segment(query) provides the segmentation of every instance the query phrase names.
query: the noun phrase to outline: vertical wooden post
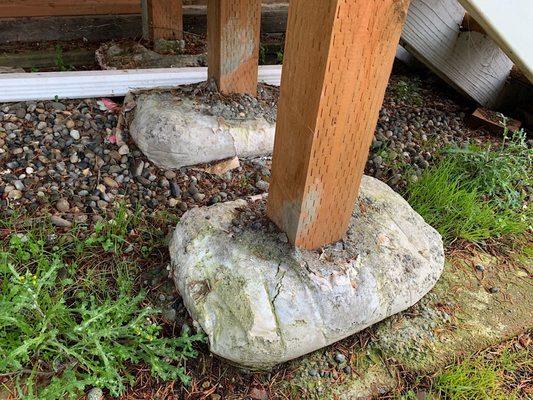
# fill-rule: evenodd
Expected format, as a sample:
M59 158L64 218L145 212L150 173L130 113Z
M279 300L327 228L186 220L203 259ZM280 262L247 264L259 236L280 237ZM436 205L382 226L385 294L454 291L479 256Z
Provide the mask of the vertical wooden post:
M214 78L220 91L224 93L247 93L255 96L257 92L257 83L261 13L261 0L208 0L208 9L207 13L208 23L208 72L209 78Z
M291 0L290 4L273 161L272 176L268 204L268 214L296 246L312 249L341 239L346 232L355 202L391 69L402 27L407 11L409 0Z
M183 19L182 0L142 0L143 34L144 39L151 41L159 39L175 40L179 40L183 39Z

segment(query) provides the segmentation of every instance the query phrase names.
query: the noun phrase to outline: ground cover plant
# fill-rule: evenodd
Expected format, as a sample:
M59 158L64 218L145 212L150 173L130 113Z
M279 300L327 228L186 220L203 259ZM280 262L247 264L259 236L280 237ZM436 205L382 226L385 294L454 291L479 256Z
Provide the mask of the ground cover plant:
M531 356L531 339L530 334L526 333L517 337L492 347L473 356L462 360L430 376L422 377L417 377L413 384L414 388L409 389L403 394L395 397L401 400L414 400L418 398L416 393L424 392L428 398L452 400L514 400L528 398L532 395L531 382L531 375L533 371L533 360Z
M426 170L419 179L408 187L406 196L411 205L433 226L440 232L445 241L449 243L456 239L464 239L475 243L490 238L523 233L531 227L532 215L531 209L527 201L527 197L532 185L533 150L527 147L524 131L515 132L510 135L506 129L502 142L496 146L467 144L461 147L450 147L444 150L440 160L433 167Z
M97 223L89 234L84 226L75 227L58 236L43 220L21 228L16 222L17 216L1 221L0 269L0 376L9 377L18 398L41 399L78 398L85 388L96 387L107 389L112 396L119 396L135 381L131 366L142 364L149 370L151 375L164 381L179 380L186 384L189 379L183 366L184 361L197 355L193 343L202 339L201 335L190 335L185 330L181 335L165 336L159 319L160 311L153 307L147 299L145 291L136 289L135 280L140 273L135 255L131 251L130 232L141 229L139 215L120 207L112 220ZM149 256L150 237L146 237L142 251Z

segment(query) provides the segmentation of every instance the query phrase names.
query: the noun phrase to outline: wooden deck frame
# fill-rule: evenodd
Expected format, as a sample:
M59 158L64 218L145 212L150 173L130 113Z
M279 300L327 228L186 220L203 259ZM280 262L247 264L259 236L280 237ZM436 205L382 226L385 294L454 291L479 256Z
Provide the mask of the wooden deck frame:
M261 0L208 0L207 8L208 28L208 71L209 77L215 80L219 89L223 93L246 93L255 96L257 92L257 77L260 41L261 7Z
M159 39L174 40L179 40L183 39L183 7L182 0L142 0L142 10L143 32L143 36L145 40L154 41Z
M284 63L282 77L268 206L268 215L288 236L291 242L300 248L314 249L340 239L345 235L352 213L390 73L409 1L405 0L290 0Z

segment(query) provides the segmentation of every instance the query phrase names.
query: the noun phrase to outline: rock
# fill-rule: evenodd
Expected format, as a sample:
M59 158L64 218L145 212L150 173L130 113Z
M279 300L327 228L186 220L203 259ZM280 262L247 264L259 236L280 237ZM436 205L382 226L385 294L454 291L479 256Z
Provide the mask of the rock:
M334 357L335 361L339 364L342 364L344 361L345 363L346 357L341 353L336 353Z
M262 191L268 191L269 189L269 183L265 181L261 180L259 180L255 185L257 189L261 190Z
M163 317L170 322L174 322L176 320L177 314L176 310L173 308L168 308L170 309L166 309L163 313Z
M87 394L87 400L103 400L104 395L102 389L98 388L92 388Z
M105 185L111 188L118 188L119 186L119 185L115 180L110 177L107 176L103 178L103 180Z
M243 200L192 209L183 216L176 228L170 246L173 279L193 320L208 336L211 351L242 366L262 369L296 358L342 339L413 305L425 295L437 281L443 269L444 261L443 245L440 235L415 212L402 197L374 178L364 177L348 232L344 239L344 248L333 261L312 251L294 250L292 246L279 244L278 234L248 228L229 234L239 209L248 205Z
M80 137L80 132L77 130L72 129L70 132L70 136L75 140L79 140L81 136Z
M148 159L161 168L172 169L204 163L208 163L234 157L254 157L268 155L272 152L275 132L275 122L268 122L265 118L232 120L208 114L207 106L196 104L187 97L183 97L178 103L170 93L141 94L137 97L134 117L130 127L130 134L138 146Z
M125 155L129 154L129 147L125 144L123 144L123 145L119 147L118 152L121 155Z
M142 174L144 167L144 161L142 160L138 160L134 162L134 164L132 168L132 174L137 177L142 175Z
M56 204L56 209L61 212L68 212L70 208L70 204L69 203L66 199L62 198L58 200Z
M51 215L51 220L52 224L58 227L62 227L67 228L72 226L72 223L69 221L62 218L58 216L53 215L52 217Z
M19 190L14 189L14 190L9 191L8 196L8 198L13 200L17 200L22 198L22 192Z

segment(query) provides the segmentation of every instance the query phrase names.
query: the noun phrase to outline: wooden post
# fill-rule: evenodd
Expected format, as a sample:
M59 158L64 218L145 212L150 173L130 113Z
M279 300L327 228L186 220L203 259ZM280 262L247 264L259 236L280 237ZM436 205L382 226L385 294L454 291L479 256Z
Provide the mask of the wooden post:
M183 39L183 17L182 0L142 0L143 36L145 40L153 41L158 39L177 40Z
M409 1L405 0L291 0L290 4L273 160L272 177L268 202L268 214L296 246L311 249L339 240L346 232L355 202L391 69Z
M257 83L259 48L259 41L261 17L261 0L208 0L208 72L209 78L214 78L220 91L224 93L247 93L255 96L257 92Z

